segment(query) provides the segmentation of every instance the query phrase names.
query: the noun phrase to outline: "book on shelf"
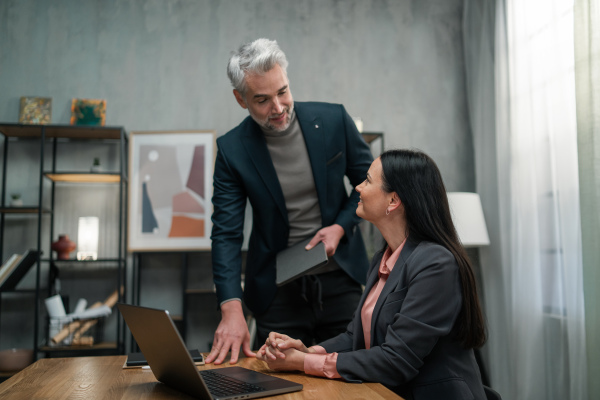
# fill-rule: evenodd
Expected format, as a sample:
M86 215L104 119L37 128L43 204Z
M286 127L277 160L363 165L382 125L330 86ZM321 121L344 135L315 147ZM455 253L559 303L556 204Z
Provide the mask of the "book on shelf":
M20 255L15 253L8 258L0 268L0 282L3 282L5 275L7 275L8 271L11 271L14 266L22 257L21 253Z
M24 255L14 254L4 263L0 269L0 291L4 291L13 290L16 286L29 270L33 264L37 261L38 255L38 250L28 250Z

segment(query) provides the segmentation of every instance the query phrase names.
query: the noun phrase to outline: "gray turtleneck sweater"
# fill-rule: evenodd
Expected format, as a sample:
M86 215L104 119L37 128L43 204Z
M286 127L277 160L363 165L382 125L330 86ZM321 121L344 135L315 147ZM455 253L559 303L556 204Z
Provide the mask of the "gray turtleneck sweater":
M321 213L309 158L301 128L294 112L291 123L287 130L280 132L263 129L264 137L282 189L286 205L290 227L288 247L316 233L321 227Z

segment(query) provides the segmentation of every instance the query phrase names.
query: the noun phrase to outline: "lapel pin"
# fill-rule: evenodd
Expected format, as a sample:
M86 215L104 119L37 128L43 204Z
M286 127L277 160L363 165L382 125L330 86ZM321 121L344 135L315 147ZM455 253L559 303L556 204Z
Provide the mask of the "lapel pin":
M316 127L318 130L319 126L320 125L315 125L315 129Z

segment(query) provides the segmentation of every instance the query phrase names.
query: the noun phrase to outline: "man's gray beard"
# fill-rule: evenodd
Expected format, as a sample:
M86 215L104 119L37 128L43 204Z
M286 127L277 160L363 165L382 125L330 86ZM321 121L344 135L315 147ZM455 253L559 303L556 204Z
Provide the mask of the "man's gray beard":
M256 118L251 112L250 115L255 122L264 129L274 131L279 133L283 132L289 128L291 124L291 120L293 112L293 103L287 111L286 123L280 128L278 128L269 123L269 119L267 118L266 122L261 121Z

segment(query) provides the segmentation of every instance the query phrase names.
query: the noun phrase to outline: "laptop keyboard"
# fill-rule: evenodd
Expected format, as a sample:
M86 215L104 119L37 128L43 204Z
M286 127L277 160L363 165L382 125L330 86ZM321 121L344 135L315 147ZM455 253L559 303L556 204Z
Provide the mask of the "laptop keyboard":
M200 371L200 372L211 394L215 397L221 397L234 396L238 394L247 394L259 392L265 390L265 388L245 382L208 370Z

